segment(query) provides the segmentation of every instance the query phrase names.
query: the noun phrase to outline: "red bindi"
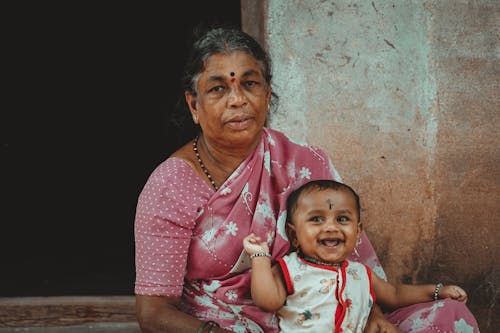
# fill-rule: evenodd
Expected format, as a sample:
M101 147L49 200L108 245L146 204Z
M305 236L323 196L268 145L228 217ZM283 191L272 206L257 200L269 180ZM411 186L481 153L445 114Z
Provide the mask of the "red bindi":
M231 82L234 82L235 80L234 75L235 77L235 73L234 72L230 72L230 76L232 77L231 80Z

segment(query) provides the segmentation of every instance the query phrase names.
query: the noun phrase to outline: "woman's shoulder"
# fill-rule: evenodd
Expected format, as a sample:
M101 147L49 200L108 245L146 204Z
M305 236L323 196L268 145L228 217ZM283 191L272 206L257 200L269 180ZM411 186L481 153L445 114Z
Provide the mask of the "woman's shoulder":
M172 154L166 159L158 165L156 167L151 174L151 177L159 176L163 179L168 179L169 182L179 179L181 180L185 177L189 178L195 174L194 169L194 162L188 153L189 147L189 142L182 147L176 151Z
M287 166L288 170L299 172L299 178L312 179L316 179L331 178L341 180L340 176L336 169L330 156L325 150L319 147L301 140L296 139L278 130L266 128L265 131L267 138L270 159Z
M278 130L274 129L266 128L264 133L267 135L267 139L275 154L281 152L286 159L295 158L309 160L312 158L314 160L318 159L323 160L328 160L329 158L327 153L321 148L317 146L296 138Z
M156 186L174 188L203 188L207 185L198 177L188 161L180 157L174 156L169 156L168 158L155 167L155 168L151 173L145 186L153 184Z
M285 145L293 147L297 149L314 150L323 151L320 147L314 145L290 135L287 134L277 129L265 128L265 133L270 141L274 143L278 143L282 145Z
M140 195L139 203L152 201L157 202L173 202L181 204L184 207L190 206L192 211L196 211L197 208L205 203L210 197L212 193L210 187L199 177L195 173L185 160L174 156L170 156L156 167L150 175Z
M168 177L178 175L184 175L192 170L186 161L181 158L177 157L170 156L159 164L155 168L151 174L151 176L156 176L160 175L163 177Z

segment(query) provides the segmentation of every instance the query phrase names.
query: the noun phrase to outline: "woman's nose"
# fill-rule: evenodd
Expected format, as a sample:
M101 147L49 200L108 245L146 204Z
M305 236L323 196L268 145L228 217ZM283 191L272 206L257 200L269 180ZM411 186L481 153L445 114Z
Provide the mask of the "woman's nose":
M238 85L234 84L231 88L229 95L229 102L231 106L236 106L238 107L244 105L247 101L246 97L244 93L240 87Z

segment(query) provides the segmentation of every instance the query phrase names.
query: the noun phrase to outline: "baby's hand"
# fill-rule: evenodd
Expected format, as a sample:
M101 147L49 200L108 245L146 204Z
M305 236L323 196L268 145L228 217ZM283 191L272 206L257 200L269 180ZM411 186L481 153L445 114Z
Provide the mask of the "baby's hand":
M267 244L268 243L264 242L259 243L260 239L260 237L255 235L256 234L252 233L244 238L243 242L243 246L245 251L249 255L256 253L269 253L269 249Z
M465 303L467 300L467 294L461 287L454 285L444 285L439 291L439 297L442 298L451 298Z

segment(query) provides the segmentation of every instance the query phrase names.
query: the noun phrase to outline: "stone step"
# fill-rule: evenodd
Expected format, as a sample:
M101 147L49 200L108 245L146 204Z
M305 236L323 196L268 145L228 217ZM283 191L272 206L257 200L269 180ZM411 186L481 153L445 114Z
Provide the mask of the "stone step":
M77 333L94 332L139 333L140 331L135 315L135 296L56 296L54 297L28 297L0 298L0 333L9 332L52 333L73 332Z

